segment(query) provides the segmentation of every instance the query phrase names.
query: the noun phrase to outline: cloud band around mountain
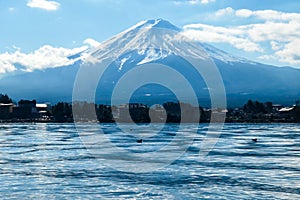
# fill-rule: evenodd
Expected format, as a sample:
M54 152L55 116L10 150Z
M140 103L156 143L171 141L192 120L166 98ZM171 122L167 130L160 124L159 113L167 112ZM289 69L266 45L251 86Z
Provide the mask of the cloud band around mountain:
M83 41L83 44L79 47L72 48L54 47L50 45L44 45L37 49L32 52L26 53L22 52L21 48L13 47L15 51L7 52L0 54L0 75L2 74L16 72L31 72L37 70L43 70L49 68L54 68L64 66L72 65L77 61L84 58L87 54L87 50L92 50L99 46L100 43L90 38L88 38Z
M227 21L233 21L240 20L242 24L238 25L217 26L199 23L195 24L189 24L184 26L184 33L188 36L194 39L202 42L217 43L222 43L229 44L237 49L238 49L248 52L257 52L261 54L260 59L265 59L274 60L297 67L300 66L300 54L299 50L300 42L300 13L286 13L273 10L259 10L255 11L247 9L234 10L233 8L229 7L224 9L219 10L214 14L217 20L221 18Z

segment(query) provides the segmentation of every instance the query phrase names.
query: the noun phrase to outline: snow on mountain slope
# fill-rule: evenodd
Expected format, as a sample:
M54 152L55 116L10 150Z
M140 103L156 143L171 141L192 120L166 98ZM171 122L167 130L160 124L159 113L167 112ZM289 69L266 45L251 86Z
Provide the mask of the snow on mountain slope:
M226 63L235 62L248 63L255 64L255 62L232 55L205 43L193 42L188 38L181 34L181 29L162 19L153 20L143 21L124 31L110 39L102 43L91 55L99 60L112 55L121 55L131 49L138 50L139 55L145 55L145 59L139 63L141 64L161 59L173 54L180 52L181 55L192 55L206 59L209 55L212 60L220 60Z
M206 43L199 43L199 44L208 54L213 60L219 60L225 63L234 63L232 62L238 63L242 63L257 64L257 62L252 61L245 58L235 56L219 49L213 46Z

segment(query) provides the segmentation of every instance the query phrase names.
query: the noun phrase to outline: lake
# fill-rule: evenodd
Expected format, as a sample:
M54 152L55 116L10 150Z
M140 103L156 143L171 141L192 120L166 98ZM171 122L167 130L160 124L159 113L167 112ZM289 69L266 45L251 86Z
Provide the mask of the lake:
M0 191L1 199L129 199L300 199L300 126L296 124L225 124L218 141L206 157L199 159L199 152L201 152L201 144L204 140L208 124L199 125L196 136L192 138L188 148L176 158L176 144L166 152L163 147L172 143L178 133L178 126L174 124L165 125L159 134L150 134L156 131L156 125L149 127L130 128L131 125L125 125L130 134L125 134L113 124L103 124L101 129L108 140L105 144L96 146L86 142L85 137L90 137L98 132L100 125L80 125L84 133L79 135L74 124L35 124L0 124ZM144 170L157 161L161 157L157 170L139 173L139 169ZM183 126L185 134L196 130L194 126L187 124ZM142 161L134 160L138 157L131 157L131 155L148 155ZM161 151L157 159L148 158L156 151ZM136 139L143 139L143 143L137 143ZM154 160L152 164L146 163L150 160ZM99 151L99 156L93 153ZM113 162L119 159L123 162ZM175 160L168 159L173 156Z

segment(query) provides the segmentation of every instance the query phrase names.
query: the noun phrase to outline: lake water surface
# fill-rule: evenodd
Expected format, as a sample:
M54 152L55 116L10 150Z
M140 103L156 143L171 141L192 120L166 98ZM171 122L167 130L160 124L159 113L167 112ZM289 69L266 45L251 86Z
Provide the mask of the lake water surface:
M193 143L183 155L169 165L152 172L142 173L136 173L117 170L104 159L100 159L92 155L87 149L73 124L0 124L0 199L123 199L300 199L300 126L296 124L261 124L257 125L241 124L226 124L215 147L203 160L199 159L200 144L204 137L207 124L199 125L198 133ZM144 140L142 144L137 144L136 140L140 136L122 134L113 124L106 124L102 127L106 134L116 146L134 154L154 151L171 142L177 131L177 125L167 125L159 136L152 136ZM107 157L118 158L112 150ZM185 128L187 133L192 126L187 124ZM251 140L257 138L257 143ZM151 133L149 127L146 132Z

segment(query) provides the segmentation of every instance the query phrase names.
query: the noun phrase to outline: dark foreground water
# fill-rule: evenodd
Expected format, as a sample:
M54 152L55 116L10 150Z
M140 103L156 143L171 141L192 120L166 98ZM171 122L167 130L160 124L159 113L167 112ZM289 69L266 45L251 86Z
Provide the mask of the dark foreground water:
M105 160L100 160L89 154L77 133L74 124L9 124L0 126L0 199L121 199L300 199L300 126L295 124L248 125L240 124L225 125L220 138L213 151L203 160L199 160L199 145L205 136L204 133L207 125L200 125L198 135L195 139L193 144L184 155L170 165L154 172L142 173L121 172L109 167ZM110 133L118 146L122 149L122 142L126 140L126 148L134 153L141 153L143 149L160 146L171 141L176 133L176 125L167 125L165 134L145 140L142 144L137 144L134 138L112 136L119 131L112 125L104 125L109 137ZM252 138L257 138L258 142L253 142ZM186 125L185 130L189 131L189 125ZM115 155L107 155L114 158ZM138 145L138 150L134 148Z

